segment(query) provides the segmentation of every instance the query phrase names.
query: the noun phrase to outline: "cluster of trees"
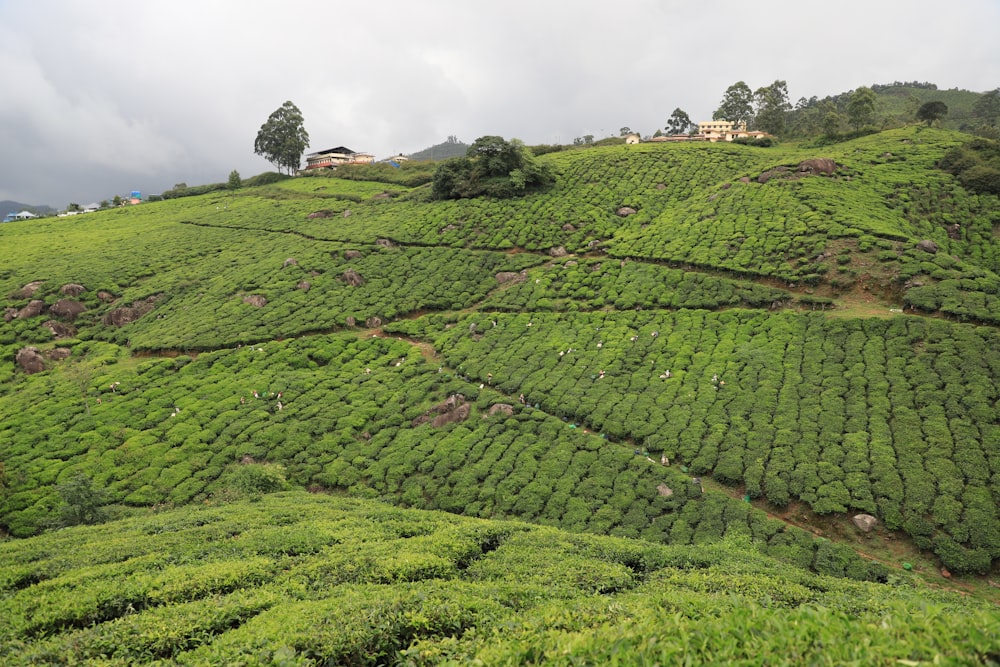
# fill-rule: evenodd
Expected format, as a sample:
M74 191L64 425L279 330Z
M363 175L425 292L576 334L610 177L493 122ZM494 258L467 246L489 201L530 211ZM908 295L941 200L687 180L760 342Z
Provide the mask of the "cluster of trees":
M475 140L469 148L465 157L453 158L444 161L436 168L432 181L432 195L438 199L458 199L485 196L500 198L509 198L550 185L556 177L547 164L536 161L530 150L521 142L515 139L508 141L498 136L484 136Z
M865 511L878 515L891 528L902 528L956 571L986 572L1000 555L1000 520L995 493L1000 460L988 443L998 436L994 399L1000 392L996 379L1000 366L1000 342L995 331L911 318L887 320L833 320L817 315L682 311L675 314L627 313L523 314L497 317L495 328L481 316L467 316L445 331L431 319L425 331L450 364L479 379L489 377L508 394L522 394L548 413L584 423L611 438L630 438L643 443L655 457L662 453L689 466L693 474L710 473L723 482L744 485L751 496L762 495L778 506L800 498L819 512ZM419 323L399 323L410 334L420 334ZM482 337L467 334L472 323Z
M744 125L749 129L759 130L777 135L783 134L785 127L785 113L792 108L788 98L787 82L777 79L771 84L753 91L745 82L739 81L727 88L719 106L713 113L713 120L727 120L739 125Z
M978 138L963 145L952 148L941 160L938 167L956 176L965 187L975 192L1000 195L1000 143L984 138Z
M915 120L931 124L942 121L949 113L948 105L941 97L928 99L928 93L921 94L919 99L912 94L905 108L886 101L900 89L937 90L937 86L916 82L863 86L844 94L823 98L800 98L794 106L790 102L786 82L778 79L770 85L753 90L741 80L728 88L712 118L745 123L748 127L781 136L815 137L820 135L842 139L844 131L849 131L848 136L857 136L875 128L883 129ZM989 136L1000 115L1000 90L984 93L975 101L971 115L975 122L962 124L963 128ZM669 123L669 133L682 133L683 123Z

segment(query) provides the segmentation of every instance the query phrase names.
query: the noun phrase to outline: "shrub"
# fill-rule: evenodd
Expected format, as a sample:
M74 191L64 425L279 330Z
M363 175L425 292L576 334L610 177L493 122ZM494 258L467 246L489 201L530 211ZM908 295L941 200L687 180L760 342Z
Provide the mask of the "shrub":
M962 184L969 189L981 193L1000 194L1000 169L984 165L977 165L965 170L959 175L959 179Z
M107 501L106 495L103 490L93 488L92 482L89 477L81 473L77 473L64 483L58 485L54 488L62 500L62 504L58 510L58 516L54 523L55 527L64 527L77 525L94 524L105 521L108 517L103 507Z
M285 476L285 470L283 466L275 464L241 463L232 471L229 477L229 487L240 495L258 499L261 495L286 489L288 485Z

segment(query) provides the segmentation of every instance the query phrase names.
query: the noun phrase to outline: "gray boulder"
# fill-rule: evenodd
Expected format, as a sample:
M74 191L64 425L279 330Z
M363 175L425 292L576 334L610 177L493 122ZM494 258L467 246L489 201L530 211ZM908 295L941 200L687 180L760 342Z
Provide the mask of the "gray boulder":
M77 316L87 310L83 304L77 301L70 299L60 299L49 308L49 312L57 317L73 321Z
M15 360L16 364L27 374L32 374L44 371L45 367L44 359L36 347L24 347L16 353Z
M866 533L870 532L877 524L878 522L877 518L868 514L862 513L854 516L852 520L858 529Z

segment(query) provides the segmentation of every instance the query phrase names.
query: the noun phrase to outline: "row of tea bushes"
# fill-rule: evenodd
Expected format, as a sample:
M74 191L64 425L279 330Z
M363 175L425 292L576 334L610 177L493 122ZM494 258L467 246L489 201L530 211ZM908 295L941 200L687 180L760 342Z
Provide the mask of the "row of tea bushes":
M621 310L634 309L718 308L733 306L769 308L786 304L792 300L792 295L786 291L752 283L720 278L705 273L689 272L649 263L591 259L564 261L545 268L531 270L525 280L495 293L482 303L481 309L513 312L524 311L545 311L592 310L611 307Z
M952 594L905 585L889 586L829 578L788 567L758 553L744 536L733 535L713 545L667 546L618 538L582 535L510 521L497 522L391 507L376 502L291 492L264 496L262 500L150 513L104 525L63 530L30 539L0 542L0 661L7 665L68 664L352 664L529 663L683 661L748 664L766 653L776 665L822 660L871 664L905 661L981 662L998 651L996 610Z
M274 245L227 250L195 267L180 267L143 283L142 290L166 295L153 312L136 322L117 329L105 329L95 335L128 344L134 350L161 349L208 349L274 339L349 326L365 326L367 322L386 321L422 310L459 310L473 306L499 285L495 277L499 272L517 272L542 261L539 256L449 249L360 246L349 249L336 244L321 244L283 235ZM265 300L259 307L246 300L261 297Z
M548 413L585 423L615 439L633 438L651 450L685 462L695 474L712 473L723 482L745 485L748 493L781 505L800 498L822 513L861 510L877 514L890 528L904 528L922 547L931 548L955 571L986 571L1000 554L1000 453L996 452L1000 366L1000 343L994 330L901 316L890 320L831 320L820 315L732 310L719 312L466 315L446 329L440 317L400 323L391 330L429 337L448 363L474 378L490 380L509 394L522 395Z
M23 536L39 530L58 508L54 486L82 473L119 505L135 507L198 502L226 491L236 470L250 461L284 465L290 482L379 497L405 505L484 517L516 517L585 532L638 537L674 543L709 543L731 533L747 534L785 560L830 574L864 577L880 575L846 548L815 542L806 532L789 527L720 492L703 492L701 484L675 466L664 467L646 455L544 412L452 376L405 341L338 336L296 340L136 364L122 363L82 370L75 379L50 372L26 379L15 396L4 397L0 405L8 415L24 414L32 426L18 418L5 419L0 437L9 443L5 463L9 484L0 495L0 517L12 534ZM423 415L445 413L448 405L468 412L439 426L424 422ZM27 406L45 404L48 412L27 410Z

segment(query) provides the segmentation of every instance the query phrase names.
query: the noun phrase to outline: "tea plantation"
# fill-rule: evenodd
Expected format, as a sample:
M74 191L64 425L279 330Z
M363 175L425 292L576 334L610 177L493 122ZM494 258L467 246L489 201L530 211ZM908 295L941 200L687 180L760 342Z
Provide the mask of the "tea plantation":
M758 664L765 653L777 664L992 664L1000 660L1000 617L994 607L932 591L906 570L919 557L924 575L950 586L938 570L987 599L1000 573L1000 307L1000 199L968 191L937 162L966 137L940 129L909 127L826 147L648 143L575 149L539 156L558 176L550 188L512 199L432 200L429 186L354 169L350 179L312 176L77 216L0 225L0 516L0 663L351 664L481 662L488 664ZM878 519L871 533L850 523L861 512Z
M284 665L369 664L685 664L987 664L1000 658L1000 614L988 603L914 587L901 578L884 585L838 579L784 566L757 552L748 536L735 534L707 545L679 546L569 532L520 522L486 520L392 507L372 501L312 495L300 491L270 494L259 500L154 512L100 526L69 528L34 538L0 543L0 660L7 665L70 664Z

